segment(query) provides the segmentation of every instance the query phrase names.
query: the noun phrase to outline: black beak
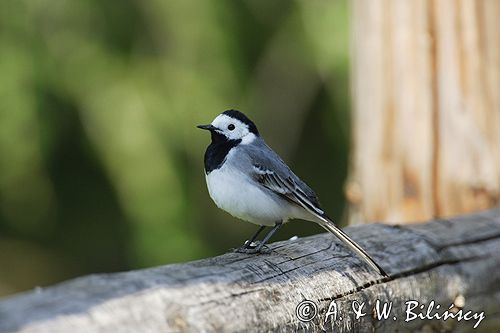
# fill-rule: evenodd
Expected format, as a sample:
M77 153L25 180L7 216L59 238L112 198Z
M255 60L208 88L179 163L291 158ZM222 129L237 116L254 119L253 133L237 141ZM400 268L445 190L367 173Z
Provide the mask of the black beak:
M209 124L207 125L198 125L197 128L198 128L211 131L214 131L218 128L212 125L213 124Z

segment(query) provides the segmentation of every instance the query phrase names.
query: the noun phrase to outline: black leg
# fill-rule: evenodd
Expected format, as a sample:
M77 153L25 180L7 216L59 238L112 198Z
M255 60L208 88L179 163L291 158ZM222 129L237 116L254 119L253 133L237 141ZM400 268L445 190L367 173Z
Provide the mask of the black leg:
M267 226L260 226L259 228L251 238L251 239L246 241L243 246L243 248L249 248L254 241L255 241L258 236L266 227Z
M258 245L255 249L255 253L260 252L260 251L262 248L276 232L277 231L279 230L282 225L282 222L278 222L280 223L276 223L275 225Z

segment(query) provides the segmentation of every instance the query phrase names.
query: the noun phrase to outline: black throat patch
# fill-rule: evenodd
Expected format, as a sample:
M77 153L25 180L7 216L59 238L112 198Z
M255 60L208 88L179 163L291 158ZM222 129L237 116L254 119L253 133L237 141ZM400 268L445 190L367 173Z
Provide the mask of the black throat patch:
M211 134L212 140L211 144L207 148L204 158L205 172L208 175L212 171L218 169L223 165L228 154L230 150L238 145L241 141L241 139L235 140L230 140L223 135L213 131Z

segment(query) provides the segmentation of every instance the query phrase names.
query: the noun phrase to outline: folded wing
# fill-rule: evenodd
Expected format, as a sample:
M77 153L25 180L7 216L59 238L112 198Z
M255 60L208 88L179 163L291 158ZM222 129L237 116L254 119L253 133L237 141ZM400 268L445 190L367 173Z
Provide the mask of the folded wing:
M256 173L257 181L265 187L278 194L285 197L299 206L305 209L315 216L323 216L325 213L320 207L317 197L313 194L307 193L295 182L291 176L285 177L287 178L281 176L272 170L266 168L261 165L256 164L254 167Z

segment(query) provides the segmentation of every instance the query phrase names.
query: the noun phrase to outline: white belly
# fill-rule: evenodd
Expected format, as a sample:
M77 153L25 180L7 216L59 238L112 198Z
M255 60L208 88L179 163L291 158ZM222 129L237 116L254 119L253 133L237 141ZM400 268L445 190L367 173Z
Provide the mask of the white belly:
M291 209L287 203L276 197L269 196L265 189L254 185L245 176L234 169L223 166L219 169L213 170L206 178L209 194L218 207L238 218L260 225L272 226L277 222L284 221L293 217L295 209Z

